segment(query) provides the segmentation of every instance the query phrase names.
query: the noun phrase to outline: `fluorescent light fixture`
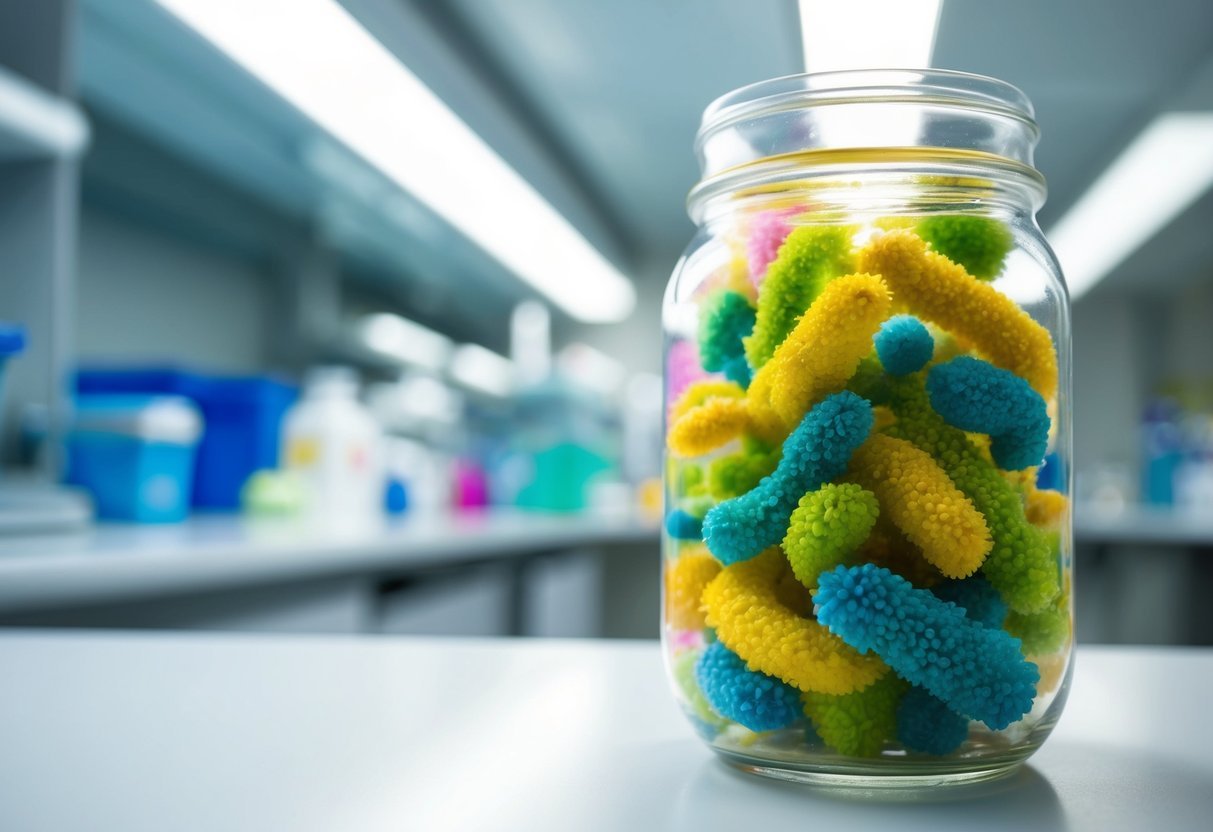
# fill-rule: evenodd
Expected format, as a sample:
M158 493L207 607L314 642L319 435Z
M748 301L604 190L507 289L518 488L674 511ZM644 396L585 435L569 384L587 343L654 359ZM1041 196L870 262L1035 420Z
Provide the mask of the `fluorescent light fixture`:
M1063 269L1072 300L1085 293L1204 193L1213 183L1213 112L1173 112L1158 116L1103 173L1048 234Z
M496 396L505 397L512 393L514 378L514 365L509 359L479 345L473 344L463 344L456 348L450 363L449 372L452 379L467 387Z
M846 70L899 68L925 68L930 66L943 0L800 0L799 6L805 66L807 73Z
M376 313L363 318L358 325L358 335L363 345L375 352L403 363L435 371L440 370L446 363L451 351L451 341L444 336L412 321L391 313Z
M622 321L635 306L634 286L557 211L429 89L334 0L158 0L161 4L343 143L442 216L518 276L578 320L590 322Z
M20 75L0 66L0 129L5 135L8 154L18 149L17 158L31 158L46 154L52 154L64 157L74 157L84 150L89 140L89 124L75 107L42 90L39 86L26 80Z

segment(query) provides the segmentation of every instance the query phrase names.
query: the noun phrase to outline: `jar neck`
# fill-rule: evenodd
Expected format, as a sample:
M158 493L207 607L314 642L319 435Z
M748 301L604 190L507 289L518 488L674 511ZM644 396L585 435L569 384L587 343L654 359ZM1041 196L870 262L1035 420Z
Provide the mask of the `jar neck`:
M810 205L814 213L826 220L831 212L843 217L859 215L883 216L910 215L942 211L1033 215L1044 203L1046 191L1044 178L1031 167L993 154L976 151L921 147L820 149L761 159L723 172L696 185L688 199L688 212L697 225L710 224L726 215L793 205Z
M1043 178L1033 167L1033 151L1039 135L1028 98L1017 88L991 78L939 70L867 70L791 76L765 81L728 93L707 108L695 142L702 178L687 200L691 217L699 224L742 203L809 197L815 203L837 203L841 210L855 211L869 203L875 212L881 199L905 212L907 199L926 211L937 205L974 203L1032 214L1043 204L1046 190Z

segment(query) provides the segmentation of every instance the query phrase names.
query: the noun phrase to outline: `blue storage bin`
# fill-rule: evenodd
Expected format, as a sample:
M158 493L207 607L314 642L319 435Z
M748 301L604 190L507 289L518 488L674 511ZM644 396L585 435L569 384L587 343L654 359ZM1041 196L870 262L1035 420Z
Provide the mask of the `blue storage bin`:
M6 323L0 321L0 406L3 402L4 376L5 369L8 359L22 352L25 346L25 333L21 327Z
M278 467L282 417L298 396L294 386L269 377L228 377L212 376L171 368L86 368L77 373L76 390L82 394L111 393L166 394L182 396L192 401L203 415L204 431L198 448L192 503L195 508L233 510L239 508L241 487L256 470Z
M102 395L77 397L73 427L67 439L68 482L88 490L93 496L99 518L148 523L180 522L188 515L193 480L195 456L203 424L197 409L186 398L169 396Z

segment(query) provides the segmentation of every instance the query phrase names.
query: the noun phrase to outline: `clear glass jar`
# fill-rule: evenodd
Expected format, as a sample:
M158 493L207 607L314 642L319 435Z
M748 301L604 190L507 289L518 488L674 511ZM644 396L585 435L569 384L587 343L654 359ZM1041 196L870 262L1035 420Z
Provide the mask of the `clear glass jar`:
M699 734L727 761L754 772L795 780L904 785L980 780L1010 772L1041 745L1063 708L1070 677L1073 630L1069 307L1059 267L1035 220L1046 186L1031 161L1038 134L1030 102L1019 90L991 78L926 70L829 73L775 79L731 92L708 107L695 144L703 173L688 202L699 231L674 271L664 302L666 378L666 518L663 542L663 644L675 695Z

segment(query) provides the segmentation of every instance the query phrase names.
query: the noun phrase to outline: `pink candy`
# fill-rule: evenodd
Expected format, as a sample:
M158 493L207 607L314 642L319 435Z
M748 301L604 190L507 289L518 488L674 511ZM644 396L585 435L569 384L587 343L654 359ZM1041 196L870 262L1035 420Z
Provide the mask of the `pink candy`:
M668 386L667 401L673 404L691 383L705 378L709 375L703 370L700 362L697 345L691 340L674 342L668 353L666 378Z
M746 243L747 256L751 283L758 288L766 273L768 266L776 257L780 247L792 229L792 225L785 221L789 218L805 211L804 207L794 206L793 207L761 212L754 216L750 222L749 233Z

